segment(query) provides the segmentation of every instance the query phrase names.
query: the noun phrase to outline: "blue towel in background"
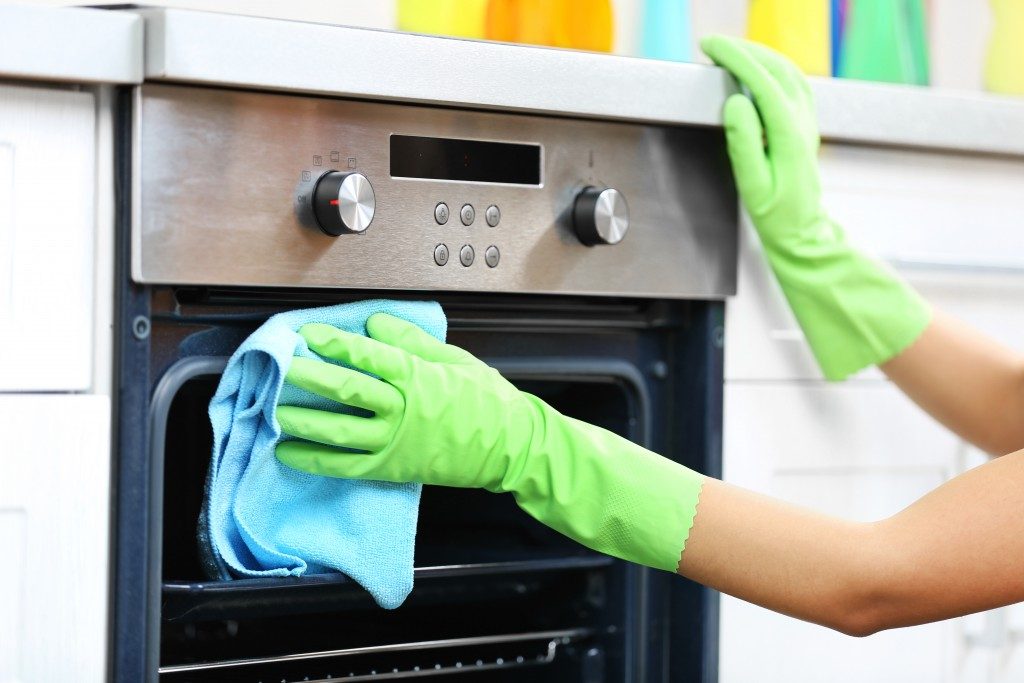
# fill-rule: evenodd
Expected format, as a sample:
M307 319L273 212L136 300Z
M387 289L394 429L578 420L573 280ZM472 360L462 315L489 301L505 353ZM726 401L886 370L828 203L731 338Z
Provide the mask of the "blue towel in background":
M374 300L330 307L292 311L275 315L244 341L230 359L208 410L215 437L198 535L208 574L223 579L245 577L280 577L340 571L362 584L383 608L397 608L412 590L414 542L421 485L336 479L302 473L278 463L273 450L282 437L275 418L276 403L348 410L339 404L283 383L293 354L316 358L297 331L306 322L322 322L365 336L365 320L374 313L386 312L417 324L438 339L445 340L447 322L438 303Z

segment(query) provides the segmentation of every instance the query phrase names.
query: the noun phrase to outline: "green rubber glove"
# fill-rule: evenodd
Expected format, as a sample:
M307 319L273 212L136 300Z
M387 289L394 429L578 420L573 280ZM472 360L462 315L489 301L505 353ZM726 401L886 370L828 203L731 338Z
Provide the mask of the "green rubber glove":
M816 155L820 146L813 101L808 82L790 61L765 46L734 38L714 36L702 40L702 48L713 61L729 71L750 90L754 101L742 94L731 95L724 104L723 116L727 145L740 198L759 234L769 262L823 372L829 380L840 380L868 366L882 363L899 354L918 337L930 321L930 308L907 284L886 267L858 252L847 241L843 229L828 217L822 205Z
M338 477L481 488L497 493L511 492L522 509L539 521L597 551L664 570L676 571L695 514L703 476L605 430L564 416L534 396L520 391L494 370L464 350L440 342L413 324L385 314L374 314L367 322L368 338L321 324L307 324L299 331L314 352L347 366L295 357L286 376L287 382L338 402L374 412L370 418L292 406L277 406L277 419L283 432L304 441L282 441L275 452L282 463L310 473Z

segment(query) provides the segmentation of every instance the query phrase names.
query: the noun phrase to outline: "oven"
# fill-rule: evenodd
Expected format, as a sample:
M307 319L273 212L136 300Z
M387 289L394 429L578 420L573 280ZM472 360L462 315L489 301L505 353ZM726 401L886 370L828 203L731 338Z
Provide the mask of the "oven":
M414 590L400 609L383 611L360 586L341 574L221 581L203 574L196 531L213 439L206 410L228 355L268 317L283 310L377 297L438 300L449 318L449 341L467 349L567 415L595 423L708 475L720 474L724 297L735 290L737 208L720 129L666 126L152 82L122 93L119 109L118 217L117 489L114 678L119 681L381 681L425 678L458 681L711 681L717 678L717 596L685 579L593 553L532 520L505 494L425 486L417 530Z

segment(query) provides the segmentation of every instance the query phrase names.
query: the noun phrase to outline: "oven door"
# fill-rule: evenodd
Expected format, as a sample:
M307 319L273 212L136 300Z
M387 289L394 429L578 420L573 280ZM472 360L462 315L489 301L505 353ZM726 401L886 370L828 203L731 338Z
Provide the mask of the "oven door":
M424 487L417 532L415 589L396 611L381 610L362 588L342 574L218 581L204 575L199 559L196 529L213 440L206 410L228 357L238 343L273 312L300 304L321 304L323 295L300 301L275 301L272 293L167 290L156 291L148 355L154 385L148 403L149 510L150 672L163 681L262 681L387 680L428 676L468 681L596 681L699 680L709 673L716 609L700 588L680 578L596 554L533 520L519 509L510 495L443 487ZM450 325L449 340L486 360L522 389L534 393L563 413L601 426L704 471L717 470L717 440L709 437L720 408L719 341L719 304L480 297L442 297ZM669 416L687 410L681 420Z

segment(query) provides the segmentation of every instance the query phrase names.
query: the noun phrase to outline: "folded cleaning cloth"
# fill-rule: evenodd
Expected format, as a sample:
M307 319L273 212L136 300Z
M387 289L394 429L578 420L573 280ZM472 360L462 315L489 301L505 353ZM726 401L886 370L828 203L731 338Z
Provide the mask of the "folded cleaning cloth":
M365 322L373 313L386 312L414 323L442 341L448 325L438 303L374 300L330 307L292 311L275 315L245 340L230 359L208 410L215 437L199 528L199 538L205 569L214 578L279 577L340 571L360 583L384 609L398 607L412 590L414 542L421 485L336 479L308 474L286 467L277 461L273 450L282 437L274 414L277 403L359 412L284 383L284 378L293 355L318 358L296 331L307 322L323 322L353 333L366 335Z

